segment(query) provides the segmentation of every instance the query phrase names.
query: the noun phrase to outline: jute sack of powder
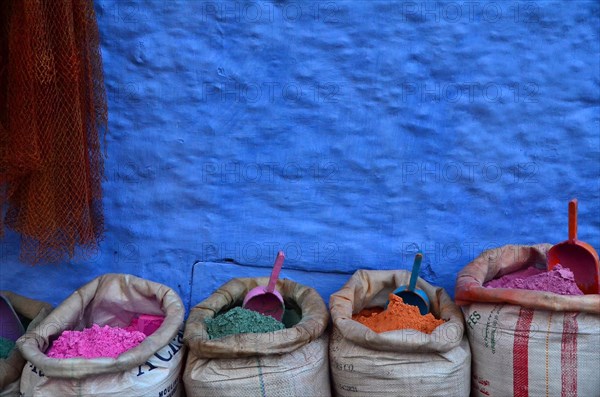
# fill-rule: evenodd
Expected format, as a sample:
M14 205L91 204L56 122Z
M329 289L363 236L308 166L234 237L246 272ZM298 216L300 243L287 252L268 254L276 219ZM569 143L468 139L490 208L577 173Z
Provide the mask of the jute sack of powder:
M546 254L551 244L542 244L531 246L508 245L484 252L459 272L456 287L456 301L463 309L473 357L473 372L472 395L492 397L517 396L599 396L600 389L600 295L565 296L547 292L526 290L482 287L485 282L531 265L546 266Z
M384 307L390 293L399 286L409 284L410 271L379 271L357 270L340 291L333 294L330 299L330 308L333 321L333 330L330 341L330 362L334 391L337 396L379 396L383 397L400 396L412 397L417 396L468 396L470 381L470 352L464 329L463 319L460 310L442 288L437 288L418 278L417 288L424 290L430 299L432 315L447 320L430 334L408 329L377 333L357 321L352 320L352 315L368 307Z
M183 379L188 397L266 396L275 397L291 397L330 396L327 348L328 341L325 331L330 318L325 305L319 294L313 289L289 280L278 280L277 287L285 300L297 304L302 311L301 320L293 327L269 333L250 333L233 335L209 340L204 320L241 304L246 294L254 287L267 284L267 278L239 278L230 281L222 286L209 297L193 308L186 323L184 340L189 348Z
M15 347L7 358L0 360L0 397L15 397L19 396L20 384L20 378L25 364L25 360L17 348ZM6 297L18 314L31 321L27 327L26 331L32 330L35 326L49 314L52 309L51 305L41 301L30 299L9 291L0 291L0 294Z
M176 397L181 395L180 377L183 363L183 320L185 311L182 301L175 291L164 285L126 274L107 274L93 280L76 291L31 331L27 333L16 342L27 362L21 377L21 394L26 397L70 396L101 397L144 397L149 396ZM81 358L61 359L50 358L44 354L54 340L65 330L81 330L94 324L126 327L137 314L145 314L166 316L162 325L139 345L123 353L116 358L103 358L85 359Z

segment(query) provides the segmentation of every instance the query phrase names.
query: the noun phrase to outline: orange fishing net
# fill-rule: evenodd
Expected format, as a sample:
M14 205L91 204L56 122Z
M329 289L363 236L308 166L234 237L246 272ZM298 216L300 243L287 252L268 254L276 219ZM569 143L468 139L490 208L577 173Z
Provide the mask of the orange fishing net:
M74 256L78 248L95 249L103 231L101 179L103 175L103 156L101 151L99 135L106 132L107 112L97 26L92 0L0 0L0 182L2 189L0 200L4 213L4 221L0 215L0 229L5 225L21 234L21 259L30 263L57 262Z

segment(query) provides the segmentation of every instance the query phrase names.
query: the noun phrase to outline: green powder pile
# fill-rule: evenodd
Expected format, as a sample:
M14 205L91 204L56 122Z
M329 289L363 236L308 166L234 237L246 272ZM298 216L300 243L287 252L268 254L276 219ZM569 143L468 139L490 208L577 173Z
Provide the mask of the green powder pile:
M220 338L228 335L232 335L244 333L263 333L281 330L285 328L284 324L269 316L265 316L257 312L245 309L241 307L236 307L214 318L205 320L208 334L210 339Z
M0 338L0 359L6 359L10 354L10 353L15 346L15 342L11 340L1 337Z

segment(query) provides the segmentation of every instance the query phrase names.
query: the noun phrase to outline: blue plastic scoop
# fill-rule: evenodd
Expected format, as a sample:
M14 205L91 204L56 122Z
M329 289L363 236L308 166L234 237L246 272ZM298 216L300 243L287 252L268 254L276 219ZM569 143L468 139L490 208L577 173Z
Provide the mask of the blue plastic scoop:
M403 299L404 303L418 307L422 315L429 313L430 302L428 296L423 290L415 289L417 280L419 275L422 258L423 256L421 252L418 252L415 257L408 287L404 285L397 288L393 293Z

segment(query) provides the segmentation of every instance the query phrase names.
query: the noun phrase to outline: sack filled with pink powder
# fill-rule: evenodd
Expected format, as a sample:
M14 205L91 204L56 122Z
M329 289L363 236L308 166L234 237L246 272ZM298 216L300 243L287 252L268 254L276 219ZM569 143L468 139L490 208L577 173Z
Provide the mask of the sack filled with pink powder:
M183 387L180 376L184 361L183 326L185 307L177 293L168 286L128 274L103 274L80 287L59 305L31 331L17 339L17 346L29 364L22 373L19 387L22 395L34 397L59 396L116 396L139 397L166 395L180 397Z
M575 282L573 272L569 269L558 264L551 271L547 271L531 266L490 281L483 285L488 288L502 288L521 289L550 292L562 295L584 295Z

